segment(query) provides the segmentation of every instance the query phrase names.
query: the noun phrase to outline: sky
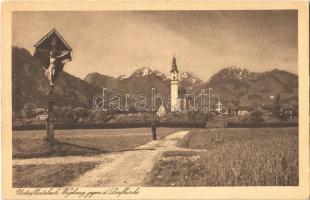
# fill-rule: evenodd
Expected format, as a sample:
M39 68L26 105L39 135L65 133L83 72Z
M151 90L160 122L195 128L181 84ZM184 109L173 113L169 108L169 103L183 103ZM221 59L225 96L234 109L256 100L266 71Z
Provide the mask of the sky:
M276 68L298 74L298 25L297 10L279 10L259 11L248 11L94 11L54 12L48 11L40 12L26 11L13 13L13 26L12 45L26 49L33 53L34 49L33 45L54 28L60 33L73 49L73 60L65 65L65 70L75 76L83 78L89 73L96 72L114 77L130 74L140 67L151 67L168 74L171 68L172 57L175 54L179 71L192 73L206 82L214 74L225 67L236 66L256 72L268 71Z

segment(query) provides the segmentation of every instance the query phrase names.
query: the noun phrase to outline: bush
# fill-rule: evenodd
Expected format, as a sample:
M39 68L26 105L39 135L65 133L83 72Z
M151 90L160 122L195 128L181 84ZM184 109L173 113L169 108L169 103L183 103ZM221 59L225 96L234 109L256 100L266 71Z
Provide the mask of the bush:
M162 122L167 123L206 123L208 116L207 118L207 114L200 111L189 111L185 113L186 112L173 111L175 112L170 112L166 117L161 120Z
M295 123L264 123L258 124L240 123L228 122L226 125L227 128L253 128L270 127L298 127L298 123L294 122Z
M165 118L164 118L160 121L165 122L167 123L168 122L176 123L177 122L184 122L185 120L185 114L181 112L177 111L173 111L173 112L168 113Z
M127 116L129 115L124 115L118 118L117 122L122 123L149 123L154 120L157 120L158 117L151 113L143 113L139 115L137 114L138 115Z
M265 123L265 120L263 118L263 111L259 110L256 110L251 113L249 118L248 121L249 124L260 124Z
M247 123L250 119L250 116L248 115L244 115L239 117L239 122L243 123Z
M207 115L207 121L212 121L216 119L217 114L214 112L209 112Z

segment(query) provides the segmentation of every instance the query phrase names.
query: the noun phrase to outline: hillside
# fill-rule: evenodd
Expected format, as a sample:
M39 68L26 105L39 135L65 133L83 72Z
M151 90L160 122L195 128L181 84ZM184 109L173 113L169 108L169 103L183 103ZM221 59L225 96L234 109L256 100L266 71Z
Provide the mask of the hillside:
M187 72L183 72L181 73L180 74L180 87L181 87L185 89L186 89L186 91L190 92L194 90L195 88L200 87L203 83L204 82L200 79L196 77L191 73Z
M149 101L148 102L148 106L150 105L151 101L152 92L152 88L156 89L155 90L155 95L160 94L167 100L170 93L170 82L166 75L152 68L143 67L136 70L130 75L123 75L117 78L110 77L105 75L94 73L88 75L83 79L91 84L107 88L107 90L115 93L122 94L122 97L124 97L126 93L127 95L133 94L137 95L142 94L148 97ZM129 104L133 105L136 100L130 96L127 100ZM105 84L107 83L114 83L112 84ZM112 87L117 85L119 87Z
M282 104L283 103L287 103L298 104L298 76L294 74L276 69L268 72L260 73L250 72L245 69L241 69L234 67L229 67L219 71L219 72L212 76L210 80L206 84L201 85L199 89L206 88L212 88L213 94L219 94L223 100L226 104L230 102L237 105L249 106L255 104L272 104L274 100L272 100L272 96L275 97L280 94Z
M112 90L117 89L119 87L118 82L118 80L117 80L113 77L97 73L96 71L95 73L91 73L87 75L84 79L86 82L101 88L110 88Z
M13 47L12 50L12 87L13 111L20 111L26 103L34 103L38 107L46 107L47 103L47 95L49 84L39 61L32 56L27 50L21 48ZM56 82L55 87L55 98L57 99L56 104L58 106L70 106L74 107L79 106L88 107L92 106L92 97L102 91L99 87L89 84L84 81L65 72L61 72Z
M170 94L170 82L165 75L157 70L151 68L147 68L143 67L143 68L138 69L129 76L129 77L119 80L119 85L121 89L125 91L129 94L144 94L150 97L152 92L152 88L156 89L155 90L155 93L159 93L166 97Z

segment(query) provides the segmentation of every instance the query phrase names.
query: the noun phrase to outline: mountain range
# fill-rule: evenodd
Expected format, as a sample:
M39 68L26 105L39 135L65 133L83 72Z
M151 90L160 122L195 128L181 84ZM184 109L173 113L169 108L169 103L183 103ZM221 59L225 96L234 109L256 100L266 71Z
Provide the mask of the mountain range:
M255 104L271 104L275 97L279 95L282 103L298 104L298 76L292 73L275 69L264 73L251 72L246 69L241 69L237 67L226 67L215 74L206 82L196 77L191 73L187 72L180 72L179 79L179 88L187 93L195 94L199 94L202 89L207 90L212 87L211 94L219 96L224 104L230 104L244 106L249 106ZM55 92L56 106L81 106L91 108L93 96L102 92L102 88L106 88L110 93L129 94L143 94L150 97L152 88L155 88L156 93L162 95L167 99L170 93L170 81L169 76L157 70L150 67L143 67L138 69L131 74L117 77L113 77L95 72L87 75L83 80L72 75L66 72L62 72L56 81ZM40 63L26 50L21 48L13 47L12 52L12 67L13 111L20 111L26 103L33 103L41 107L46 107L46 103L48 88L48 82Z
M212 88L211 93L215 96L219 96L225 104L231 103L237 105L250 106L254 104L272 104L272 103L278 94L282 103L298 104L298 76L292 73L275 69L274 70L262 73L251 72L246 69L241 69L237 67L227 67L212 76L208 82L204 82L189 72L181 72L179 78L179 90L184 90L189 94L194 94L198 95L203 89L206 91L210 88ZM84 80L90 84L103 88L106 88L111 91L114 90L114 92L121 88L124 91L129 94L144 94L149 96L151 92L151 88L156 88L156 92L167 98L170 93L170 80L168 76L155 69L143 67L138 69L130 75L115 78L97 73L92 73L87 75Z

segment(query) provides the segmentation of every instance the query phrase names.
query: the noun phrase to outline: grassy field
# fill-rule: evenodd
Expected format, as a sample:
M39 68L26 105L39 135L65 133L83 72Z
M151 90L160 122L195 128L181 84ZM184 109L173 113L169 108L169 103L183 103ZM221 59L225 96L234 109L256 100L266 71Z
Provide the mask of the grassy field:
M41 130L29 131L13 131L13 158L23 158L46 157L56 156L79 155L85 155L108 152L127 150L146 143L152 140L150 128L134 128L130 129L105 129L63 130L55 130L55 137L58 142L53 145L49 145L43 140L46 135L46 132ZM172 133L182 130L178 128L157 128L157 137L160 138L164 137Z
M82 174L89 170L93 169L97 163L93 162L85 162L81 163L68 164L46 165L31 165L13 166L13 187L60 187L64 186L72 180Z
M201 149L206 150L201 152L168 152L164 153L162 158L156 162L152 170L146 178L147 185L152 186L294 186L298 185L298 128L256 128L250 129L224 129L224 142L214 142L214 135L208 130L193 131L177 143L179 146L192 149Z

